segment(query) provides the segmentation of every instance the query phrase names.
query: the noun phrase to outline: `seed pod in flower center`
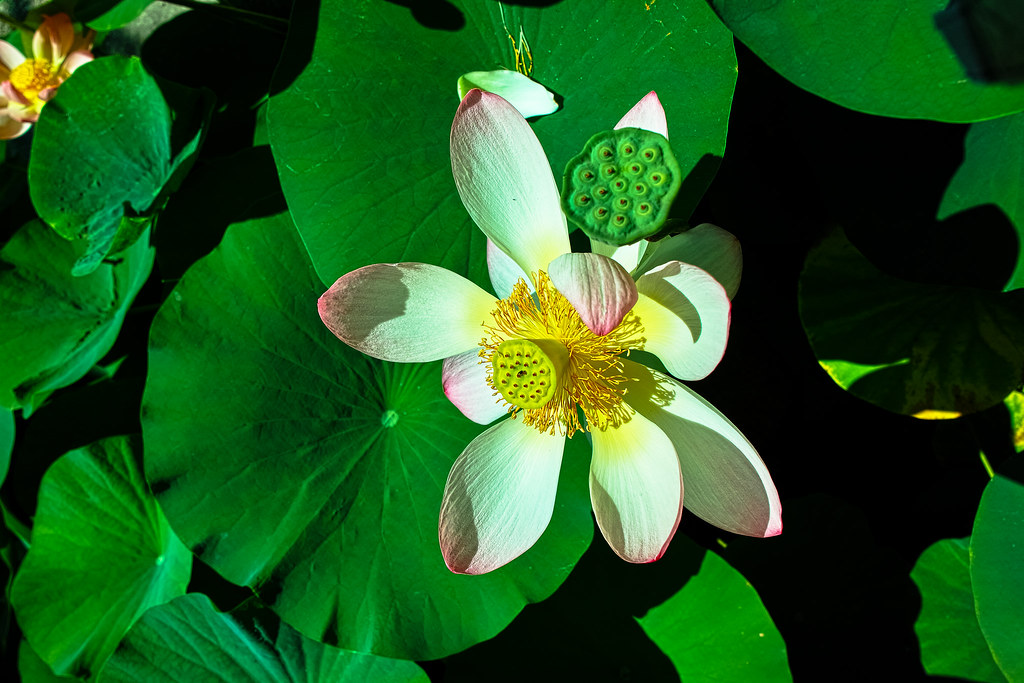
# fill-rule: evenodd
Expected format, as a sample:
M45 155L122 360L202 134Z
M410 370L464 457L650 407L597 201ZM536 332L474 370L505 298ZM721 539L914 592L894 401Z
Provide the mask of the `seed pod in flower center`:
M565 347L553 340L512 339L502 342L495 350L491 359L494 385L506 401L523 409L538 409L554 397L560 372L564 367L568 357Z
M37 99L41 91L47 88L59 86L61 82L59 70L49 61L45 59L27 59L11 71L9 78L11 85L27 100L31 102Z

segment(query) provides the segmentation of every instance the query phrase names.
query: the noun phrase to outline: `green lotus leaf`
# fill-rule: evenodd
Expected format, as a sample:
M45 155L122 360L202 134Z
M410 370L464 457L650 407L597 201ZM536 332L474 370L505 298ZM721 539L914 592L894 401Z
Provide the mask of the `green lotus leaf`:
M563 581L590 542L593 531L587 487L588 443L579 437L568 443L554 518L540 541L518 560L486 576L456 576L446 569L438 543L438 517L444 483L454 459L483 428L464 418L442 393L439 364L391 364L365 357L332 336L317 315L317 299L325 289L286 214L230 226L219 248L190 268L156 316L150 336L149 374L143 402L146 473L175 531L202 559L230 581L251 587L287 622L307 636L348 649L408 659L436 659L498 634L526 604L546 598Z

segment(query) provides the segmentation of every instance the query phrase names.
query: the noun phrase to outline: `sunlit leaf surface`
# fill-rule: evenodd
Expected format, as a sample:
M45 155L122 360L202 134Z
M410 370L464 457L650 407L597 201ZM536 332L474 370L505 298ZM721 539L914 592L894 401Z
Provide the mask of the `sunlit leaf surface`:
M414 260L442 265L487 286L483 264L484 238L473 226L456 193L449 157L449 133L458 102L457 79L466 72L516 67L513 45L521 46L520 27L532 54L533 78L564 99L562 110L538 120L533 126L546 151L559 187L564 166L596 131L609 129L650 90L656 90L667 112L671 144L684 173L690 173L673 210L687 218L713 176L723 152L737 67L730 37L702 0L686 0L671 4L585 0L557 3L542 9L501 5L491 0L466 0L450 10L458 31L423 27L402 4L359 0L323 0L312 62L288 90L273 98L268 112L270 137L289 208L323 282L330 283L348 271L368 263Z
M32 545L16 576L11 597L19 623L36 653L59 674L96 674L132 623L147 609L183 594L190 576L192 556L173 533L147 487L137 461L140 444L126 437L115 437L66 454L49 469L42 483L32 536Z
M874 114L904 118L922 118L954 122L978 121L1024 110L1024 86L982 85L968 79L950 47L934 24L934 14L949 5L948 0L872 0L868 2L850 2L846 0L820 0L813 2L780 2L776 0L712 0L711 5L730 29L768 65L800 87L843 106Z
M415 663L342 650L311 640L283 623L272 640L267 634L250 632L230 616L217 611L206 595L188 594L148 611L131 630L122 645L110 660L104 672L104 680L116 682L161 681L180 683L207 681L278 683L359 683L372 681L382 683L426 683L429 679Z
M753 586L724 560L713 552L706 552L698 573L688 580L681 590L637 620L643 629L671 660L683 681L707 682L755 680L769 682L792 682L784 642Z
M572 440L566 452L554 518L538 544L519 559L490 575L474 577L452 575L444 565L438 544L437 527L443 485L454 459L482 428L467 419L444 398L439 364L393 364L376 361L350 349L331 334L318 317L316 302L323 288L287 215L232 226L219 248L188 271L157 316L150 339L150 372L143 405L146 472L176 532L204 560L232 582L253 586L283 619L307 635L349 649L411 659L437 658L495 635L529 602L545 598L563 581L590 541L593 529L587 488L588 445L583 437Z

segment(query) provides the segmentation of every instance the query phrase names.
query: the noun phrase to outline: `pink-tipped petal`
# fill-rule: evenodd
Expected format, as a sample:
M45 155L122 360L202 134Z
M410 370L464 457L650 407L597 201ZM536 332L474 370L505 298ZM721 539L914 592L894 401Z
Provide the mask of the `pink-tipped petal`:
M545 530L552 516L565 437L541 432L510 418L499 423L476 437L454 463L445 486L439 521L439 540L445 563L452 572L463 574L482 574L503 566L530 548Z
M466 417L479 424L489 424L507 413L507 408L486 381L488 364L479 356L479 349L475 349L444 359L442 367L442 385L446 396Z
M630 421L620 426L591 432L593 440L593 452L590 476L590 492L595 516L603 535L616 554L627 561L637 563L653 562L663 555L678 526L683 506L683 482L676 453L670 440L654 423L639 414L634 414Z
M507 298L512 292L513 287L520 279L524 280L531 292L534 288L531 279L514 260L488 239L486 249L486 255L489 277L493 288L498 297L502 299Z
M25 56L11 44L0 39L0 65L6 68L8 73L26 60ZM3 75L3 80L7 79L7 75Z
M732 533L758 537L775 536L782 531L781 504L777 490L766 467L752 445L726 417L701 397L670 377L628 360L623 360L624 372L631 381L625 398L629 405L657 425L674 444L686 486L686 507L698 516L712 524Z
M531 274L547 269L549 263L561 254L570 251L566 221L560 206L559 193L542 147L527 122L513 106L497 95L473 89L464 98L457 111L451 130L451 153L454 178L461 199L471 217L484 234L515 261L524 272Z
M644 349L657 355L673 375L685 380L703 379L717 366L724 354L728 338L731 310L731 304L723 287L705 271L695 266L671 260L637 279L639 298L633 310L640 319L646 341Z
M63 69L69 74L71 74L81 66L93 60L94 58L91 52L83 50L80 51L72 52L65 60L63 64Z
M636 272L637 277L669 261L675 260L699 266L722 284L729 298L733 298L738 290L742 271L742 252L739 241L730 232L706 222L683 233L660 241L652 252L648 250L648 257L643 260Z
M622 118L613 128L617 129L628 127L639 128L660 134L668 139L667 122L665 112L655 92L652 91L645 96L631 109Z
M319 299L318 308L323 322L341 340L363 353L384 360L402 362L427 362L459 354L478 346L483 335L482 324L493 319L490 314L496 299L464 278L441 267L417 263L367 265L338 279Z
M0 83L0 93L7 99L10 104L18 104L24 106L26 106L30 104L29 100L24 97L21 92L17 90L11 82L8 80Z
M27 132L31 127L31 123L17 120L9 117L4 112L0 111L0 140L7 140L16 138Z
M632 278L619 263L608 257L592 253L566 253L551 262L549 273L552 284L574 307L587 327L596 335L605 335L615 329L637 301L637 287Z
M44 59L59 64L70 53L75 40L74 28L67 14L61 13L51 16L46 16L41 24L34 34L32 40L33 58Z

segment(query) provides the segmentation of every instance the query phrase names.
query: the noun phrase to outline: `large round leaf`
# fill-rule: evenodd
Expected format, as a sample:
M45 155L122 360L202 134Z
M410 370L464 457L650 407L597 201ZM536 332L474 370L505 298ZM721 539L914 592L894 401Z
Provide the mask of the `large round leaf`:
M164 681L168 683L192 683L196 681L222 681L226 683L291 683L301 681L308 683L428 683L427 675L413 662L393 660L366 654L349 652L312 641L285 624L281 625L273 642L265 633L248 631L229 615L218 612L205 595L188 594L148 611L131 630L104 670L104 681L135 683L142 681Z
M120 329L127 309L148 277L153 265L153 250L148 247L148 238L140 239L114 263L105 263L88 276L74 278L70 273L76 257L73 245L39 222L33 221L22 227L0 251L0 309L3 313L3 323L0 327L0 406L22 409L26 417L54 390L77 381L111 348Z
M62 85L56 98L45 106L36 125L28 170L30 197L41 218L67 239L88 239L90 250L79 262L75 271L81 275L92 271L112 248L126 210L141 212L149 208L174 170L171 145L172 114L155 80L147 74L138 58L107 57L84 64Z
M647 634L671 660L683 681L698 683L727 681L792 682L785 644L753 586L723 559L714 553L706 552L698 573L688 580L681 590L637 620Z
M989 683L1001 683L1006 680L993 659L992 653L980 629L975 611L970 572L969 539L944 539L928 547L921 555L910 575L922 595L922 607L914 626L920 646L922 664L926 672L934 676L953 676Z
M1002 401L1019 382L1024 370L1024 318L1018 293L1001 293L966 287L917 283L886 275L876 268L838 231L809 253L800 281L799 302L802 322L818 361L839 385L856 396L894 412L923 417L949 416L982 410Z
M1013 116L973 124L967 134L964 160L946 189L937 215L940 220L964 210L987 204L996 204L1010 219L1018 235L1017 265L1005 287L1005 291L1024 287L1024 248L1019 247L1024 244L1024 165L1020 162L1024 154L1024 113Z
M980 502L973 529L970 547L970 572L978 622L998 665L1009 681L1024 680L1024 640L1021 636L1021 619L1024 614L1024 585L1021 581L1024 569L1024 484L997 474L988 484Z
M33 649L57 673L81 676L87 671L95 676L133 622L147 609L183 594L190 577L192 556L173 533L147 487L135 458L140 445L127 437L112 437L64 455L50 467L42 481L30 548L16 576L10 597L19 623Z
M576 0L542 8L507 7L491 0L466 0L458 3L465 25L458 31L433 30L420 25L405 6L374 0L323 0L312 61L290 88L272 99L268 114L271 143L290 210L322 280L329 283L353 268L375 262L414 260L444 265L485 286L484 237L473 226L456 193L449 156L449 132L458 103L457 80L464 72L516 67L513 43L521 48L520 28L532 55L533 78L564 98L563 109L533 124L559 180L568 160L579 152L592 134L612 127L647 91L656 90L665 108L672 145L684 173L691 173L674 207L686 218L704 192L723 154L736 71L732 39L702 0L682 0L672 5Z
M966 79L963 67L936 27L933 16L949 4L949 0L872 0L863 3L846 0L816 0L812 2L780 2L776 0L711 0L711 4L734 34L777 72L800 87L843 106L874 114L905 118L923 118L953 122L978 121L1024 110L1024 86L982 85Z
M349 649L411 659L437 658L491 637L505 627L526 603L546 598L565 578L591 539L585 438L573 439L567 449L554 519L539 543L522 557L489 576L460 577L446 570L438 544L437 527L443 486L454 459L482 428L463 417L443 396L439 364L388 364L360 355L333 336L317 316L316 299L324 290L287 215L231 226L220 247L189 270L155 318L150 339L150 373L142 406L147 473L174 529L199 556L232 582L253 586L284 619L307 635Z

